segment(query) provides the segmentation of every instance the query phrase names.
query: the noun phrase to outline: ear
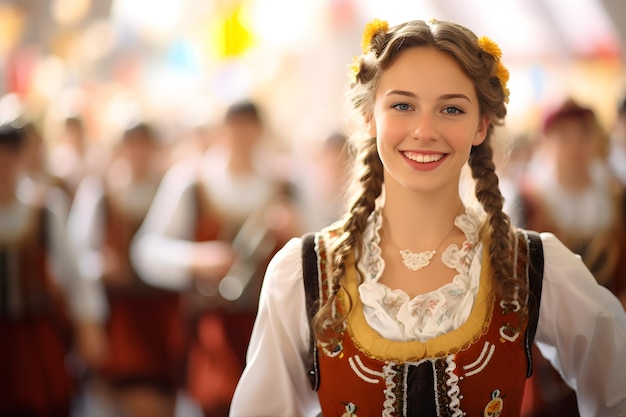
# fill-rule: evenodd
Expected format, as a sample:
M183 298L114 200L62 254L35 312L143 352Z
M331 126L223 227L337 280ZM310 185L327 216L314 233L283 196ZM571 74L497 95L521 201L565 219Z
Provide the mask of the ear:
M472 144L473 146L477 146L481 144L485 140L488 130L490 123L488 116L482 116L479 121L479 123Z
M377 137L376 124L374 119L373 116L371 116L367 118L366 125L366 129L369 136L373 138Z

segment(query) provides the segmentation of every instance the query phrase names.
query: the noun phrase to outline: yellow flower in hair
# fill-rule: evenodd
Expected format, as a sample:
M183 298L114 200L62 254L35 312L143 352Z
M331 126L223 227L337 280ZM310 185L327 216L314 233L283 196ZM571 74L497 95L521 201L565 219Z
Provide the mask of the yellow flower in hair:
M353 58L353 62L348 66L349 70L349 74L350 82L352 83L356 83L358 79L358 77L360 70L360 66L359 57L355 56Z
M493 57L497 61L501 60L502 53L500 48L494 41L487 37L483 36L478 39L478 44L481 49Z
M500 81L503 86L506 86L509 80L510 76L508 69L500 62L498 62L498 65L496 71L496 76Z
M488 54L493 57L497 64L495 76L498 78L503 90L505 103L509 103L509 96L510 92L507 86L510 76L508 69L501 63L502 52L499 46L494 41L484 35L478 39L478 44L481 49Z
M363 53L365 54L369 52L369 48L373 37L379 33L386 33L389 29L389 25L387 21L381 20L376 18L368 23L366 25L362 36L362 40L361 44Z

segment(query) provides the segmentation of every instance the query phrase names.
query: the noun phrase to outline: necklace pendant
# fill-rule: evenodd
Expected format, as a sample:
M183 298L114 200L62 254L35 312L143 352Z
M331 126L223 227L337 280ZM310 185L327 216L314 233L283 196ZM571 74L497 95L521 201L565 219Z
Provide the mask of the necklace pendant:
M428 266L436 251L432 250L415 253L408 249L405 249L400 251L403 260L403 264L409 269L413 271L416 271L425 267Z

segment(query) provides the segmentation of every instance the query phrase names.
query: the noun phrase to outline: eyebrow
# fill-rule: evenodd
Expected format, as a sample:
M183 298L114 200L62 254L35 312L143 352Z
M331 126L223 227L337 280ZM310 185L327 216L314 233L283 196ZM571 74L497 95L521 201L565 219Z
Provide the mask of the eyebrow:
M385 94L386 96L395 95L400 95L412 98L418 98L415 94L409 91L401 90L391 90ZM459 93L457 94L445 94L440 97L441 100L454 99L458 98L459 99L464 99L471 103L470 98L464 94Z
M417 96L413 93L408 91L402 90L391 90L385 94L386 96L395 95L400 95L409 97L413 98L417 98Z

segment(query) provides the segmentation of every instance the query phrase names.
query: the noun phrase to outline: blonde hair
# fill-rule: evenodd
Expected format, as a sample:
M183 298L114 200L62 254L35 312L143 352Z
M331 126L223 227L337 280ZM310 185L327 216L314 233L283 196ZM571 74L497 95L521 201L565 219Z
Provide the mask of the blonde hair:
M494 126L501 125L507 112L505 104L509 92L498 77L498 57L494 57L479 46L478 39L470 30L457 24L441 21L425 22L420 20L407 22L391 28L368 33L369 47L354 62L354 77L347 95L352 106L366 121L372 118L375 93L381 75L404 49L416 47L434 48L453 57L467 76L473 81L478 99L481 116L487 116L490 122L484 142L480 145L473 147L468 161L475 183L475 195L487 214L487 220L483 228L482 236L488 236L489 254L495 287L500 296L508 300L517 299L522 305L525 301L528 289L525 281L515 276L513 265L513 233L509 217L502 210L504 200L498 185L491 142ZM343 327L345 317L332 308L345 274L345 262L352 252L357 258L362 252L362 234L366 227L369 216L375 208L375 200L382 193L383 177L383 166L378 154L375 138L356 135L351 138L350 145L354 153L355 163L350 190L347 213L337 225L342 234L328 248L332 256L329 276L332 295L320 308L313 321L313 327L317 337L321 340L333 342L334 337L328 338L329 330L340 331Z

